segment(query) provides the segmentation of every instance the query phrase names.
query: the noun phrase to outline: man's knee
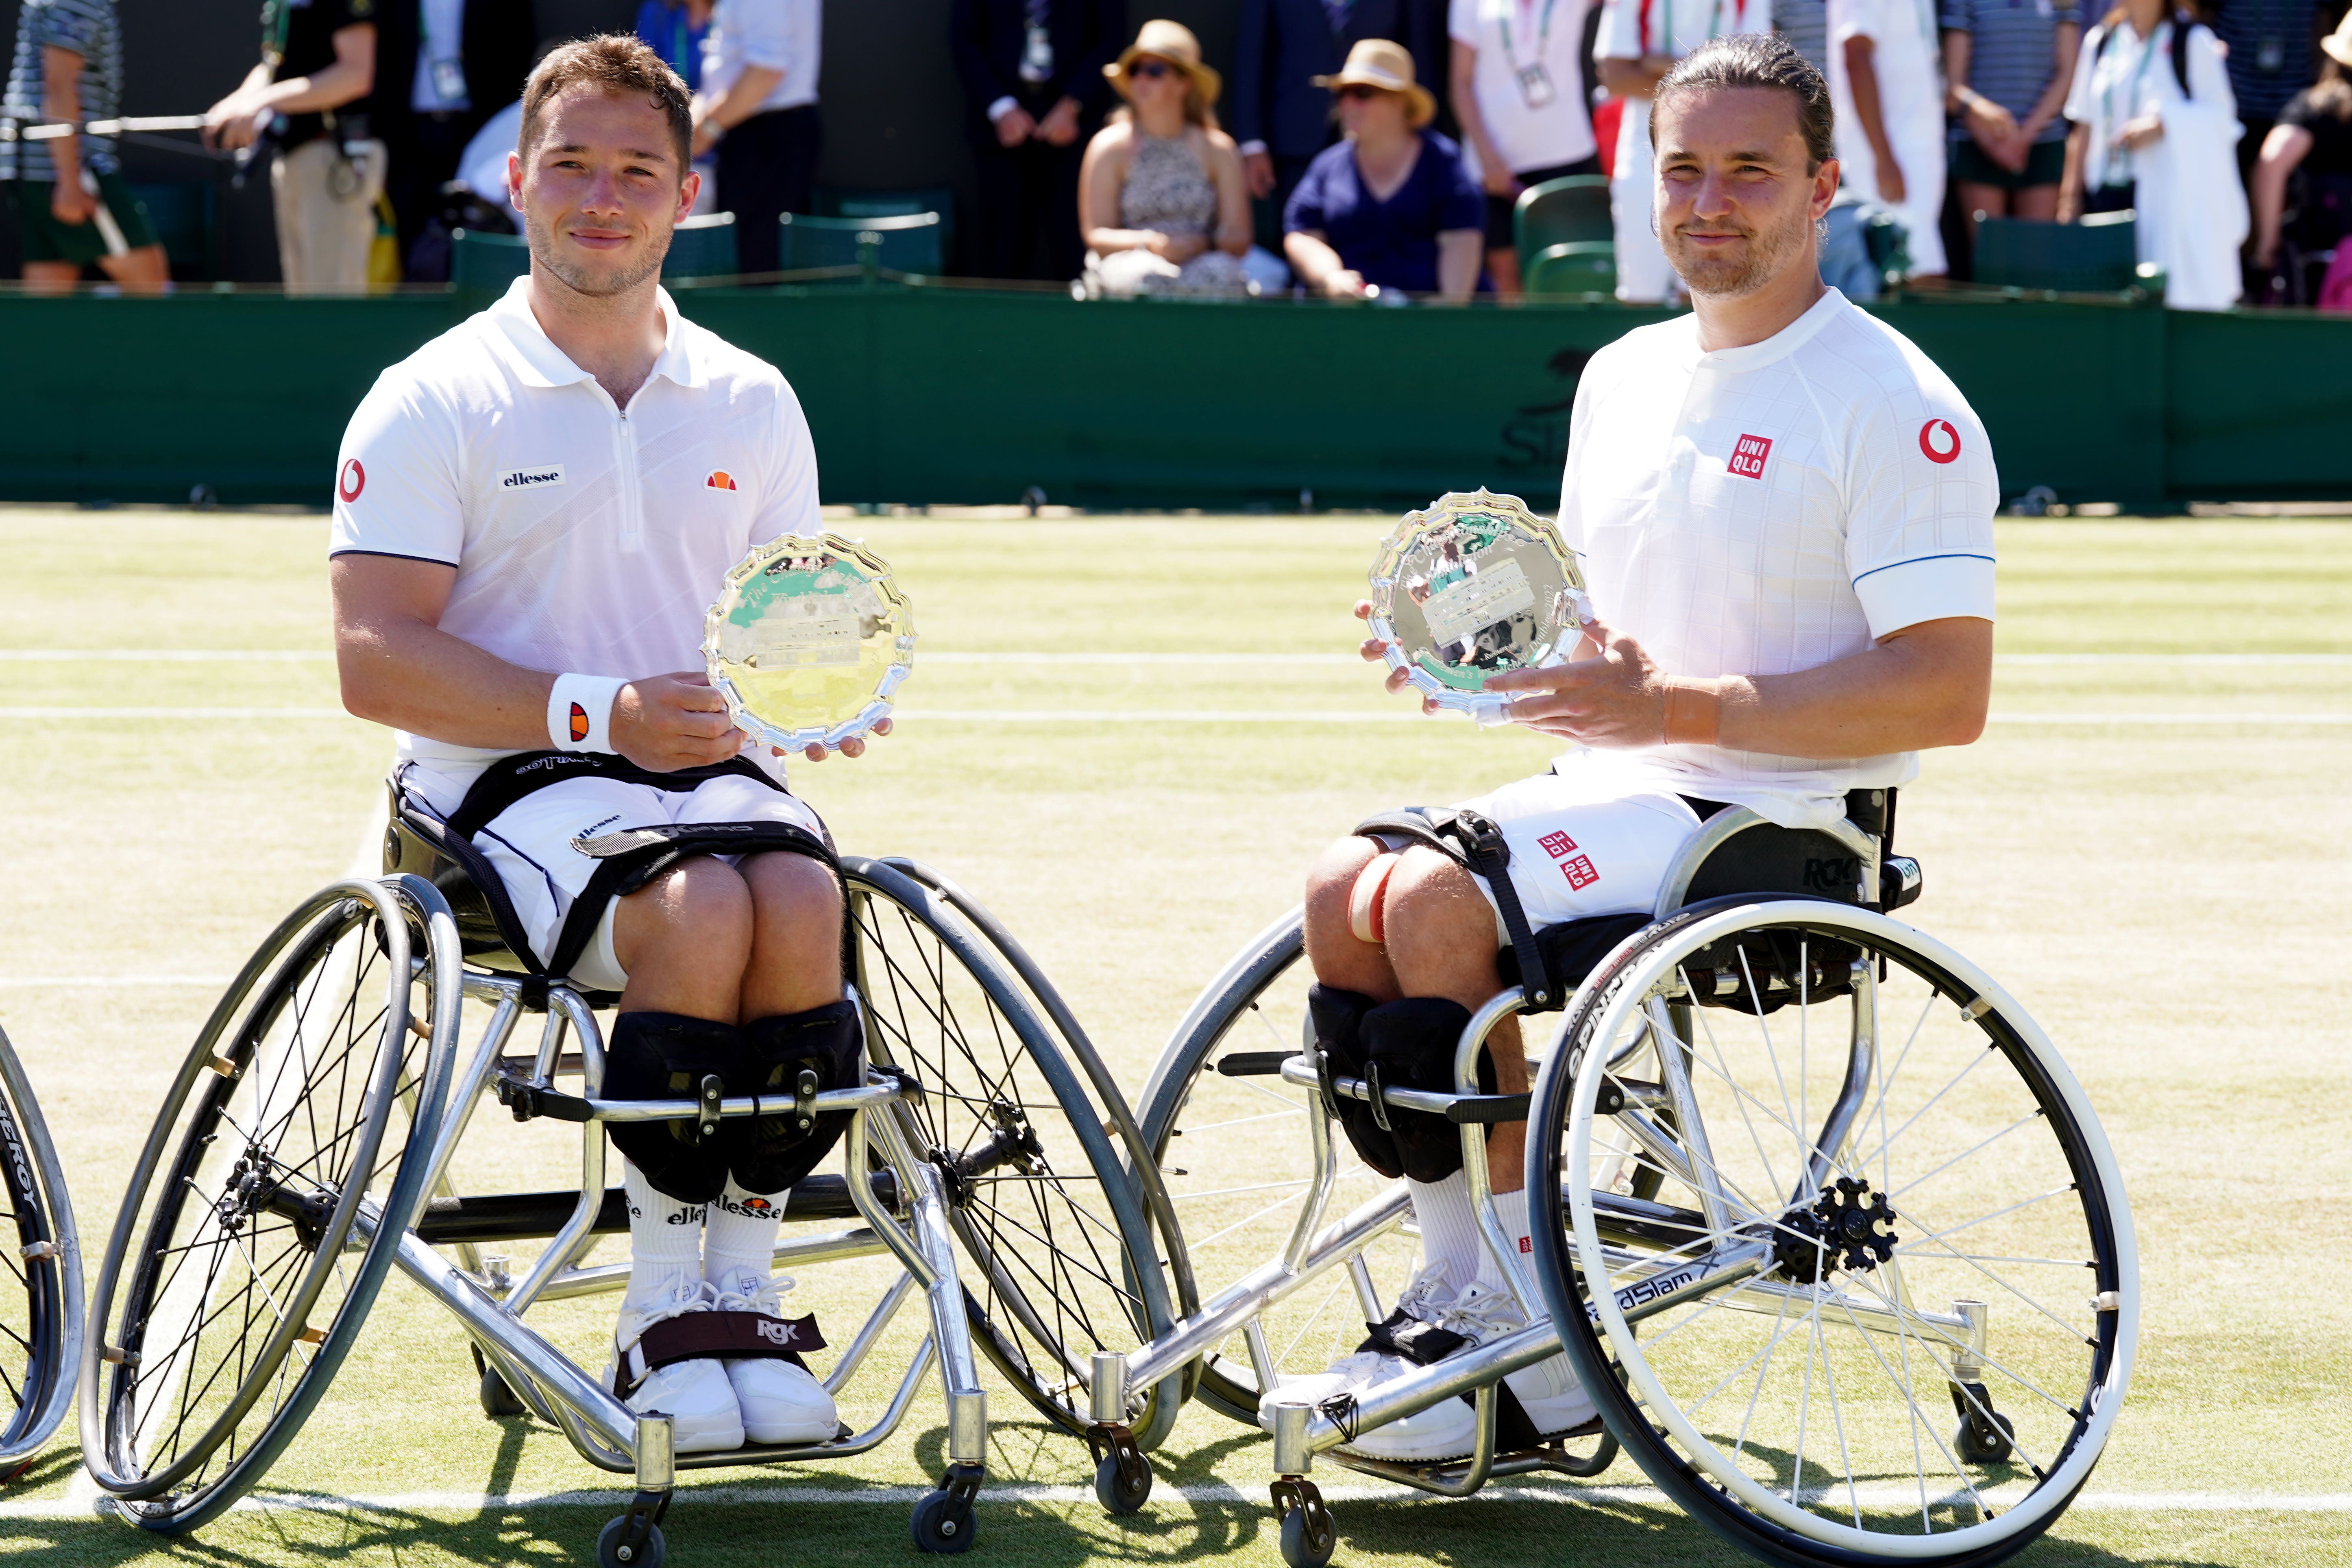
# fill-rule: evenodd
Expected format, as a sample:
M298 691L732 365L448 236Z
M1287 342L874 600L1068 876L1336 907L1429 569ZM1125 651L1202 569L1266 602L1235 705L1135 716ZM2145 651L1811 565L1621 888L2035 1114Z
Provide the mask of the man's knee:
M741 866L742 879L749 888L757 920L763 925L773 920L826 929L838 925L844 905L840 879L832 867L810 856L781 852L751 856Z
M640 946L649 943L715 956L732 954L739 959L748 956L752 935L754 905L751 888L733 868L709 857L696 857L667 870L622 900L624 915L615 927L616 944ZM619 954L626 964L630 954Z
M1452 946L1483 938L1493 947L1495 917L1474 875L1447 855L1418 844L1405 850L1388 879L1382 894L1384 931L1388 946L1408 950L1435 942Z
M1375 841L1355 834L1333 843L1318 860L1307 878L1304 916L1308 942L1349 935L1349 908L1356 883L1381 849Z

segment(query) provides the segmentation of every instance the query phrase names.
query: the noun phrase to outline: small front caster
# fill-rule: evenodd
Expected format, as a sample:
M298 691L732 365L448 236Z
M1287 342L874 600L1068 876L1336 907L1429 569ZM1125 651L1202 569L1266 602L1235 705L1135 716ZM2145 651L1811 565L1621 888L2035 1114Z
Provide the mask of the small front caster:
M474 1346L473 1354L478 1375L478 1396L487 1417L493 1419L504 1419L528 1415L528 1408L495 1369L488 1364L478 1346Z
M1095 1491L1102 1506L1112 1515L1129 1515L1142 1509L1151 1490L1155 1475L1127 1426L1110 1426L1093 1428L1087 1435L1088 1443L1097 1460L1095 1479Z
M978 1464L950 1464L939 1488L919 1500L912 1513L911 1529L914 1542L919 1550L937 1553L958 1553L969 1550L977 1534L977 1522L971 1505L984 1473Z
M1960 1420L1953 1438L1954 1449L1965 1462L1980 1466L1996 1465L2010 1458L2013 1450L2013 1422L1995 1410L1988 1389L1982 1383L1948 1384Z
M649 1523L643 1526L643 1539L634 1545L625 1543L625 1537L631 1521L627 1514L610 1521L599 1535L597 1552L600 1568L660 1568L666 1557L666 1541L658 1526Z
M1282 1557L1289 1568L1327 1568L1336 1546L1336 1528L1316 1485L1307 1479L1276 1479L1271 1486L1275 1505L1281 1510L1279 1545Z

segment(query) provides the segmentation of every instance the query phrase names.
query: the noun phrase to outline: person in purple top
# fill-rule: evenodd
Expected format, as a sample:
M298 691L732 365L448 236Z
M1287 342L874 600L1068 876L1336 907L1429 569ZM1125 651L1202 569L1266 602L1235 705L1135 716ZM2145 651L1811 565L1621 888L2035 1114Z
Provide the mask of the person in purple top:
M1412 58L1401 45L1368 38L1354 46L1340 73L1316 80L1334 91L1345 140L1318 154L1292 195L1284 219L1286 258L1310 291L1336 298L1361 298L1377 291L1436 294L1454 303L1467 300L1479 279L1485 210L1480 186L1467 175L1455 142L1426 128L1435 112L1434 99L1414 80Z

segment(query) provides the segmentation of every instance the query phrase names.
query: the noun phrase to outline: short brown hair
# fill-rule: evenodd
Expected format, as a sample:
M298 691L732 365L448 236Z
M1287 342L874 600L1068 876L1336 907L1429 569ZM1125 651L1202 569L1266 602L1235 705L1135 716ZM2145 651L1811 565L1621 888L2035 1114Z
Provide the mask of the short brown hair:
M1649 132L1655 151L1658 106L1675 93L1709 89L1759 88L1786 91L1794 97L1800 132L1807 149L1810 172L1834 156L1833 110L1829 87L1822 73L1782 37L1776 34L1734 34L1710 39L1677 63L1654 87Z
M680 77L657 53L632 34L605 34L572 40L551 50L531 71L523 92L519 149L527 160L541 132L544 110L568 89L584 84L615 95L642 94L667 118L678 159L678 174L682 180L691 162L691 94Z

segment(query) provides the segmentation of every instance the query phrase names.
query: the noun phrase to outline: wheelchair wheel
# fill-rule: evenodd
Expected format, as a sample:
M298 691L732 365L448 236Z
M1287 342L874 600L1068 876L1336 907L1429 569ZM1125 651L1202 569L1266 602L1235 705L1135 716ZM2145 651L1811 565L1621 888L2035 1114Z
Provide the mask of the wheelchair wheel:
M850 910L851 972L866 1012L869 1055L877 1065L908 1068L924 1090L920 1100L899 1105L911 1143L945 1175L953 1228L975 1271L966 1280L967 1311L979 1349L1047 1420L1076 1435L1087 1430L1092 1353L1133 1349L1172 1321L1166 1273L1156 1254L1147 1203L1121 1159L1117 1124L1125 1106L1095 1093L1000 954L997 937L985 936L942 895L896 865L848 856L842 860ZM1162 1437L1181 1402L1162 1396L1129 1412L1139 1443Z
M1218 1066L1263 1068L1302 1048L1308 1037L1306 995L1314 977L1304 960L1302 925L1296 910L1255 938L1196 1001L1156 1066L1139 1107L1138 1121L1160 1164L1196 1274L1208 1296L1280 1255L1312 1186L1313 1156L1308 1119L1315 1095L1265 1070L1233 1076ZM1314 1375L1362 1341L1366 1318L1382 1318L1418 1265L1419 1245L1399 1224L1375 1237L1360 1255L1364 1273L1339 1267L1267 1310L1256 1321L1265 1353L1277 1379ZM1255 1426L1261 1385L1245 1330L1204 1358L1198 1376L1198 1397L1236 1421ZM1390 1180L1363 1164L1335 1128L1338 1179L1324 1221L1328 1225L1390 1189ZM1377 1301L1360 1299L1367 1283Z
M70 1404L81 1328L82 1282L73 1215L57 1157L18 1060L5 1035L0 1033L0 1395L9 1403L0 1408L0 1480L14 1479L54 1434Z
M254 1485L300 1428L357 1334L415 1209L447 1096L461 984L457 930L440 894L416 878L334 883L291 913L261 946L217 1005L173 1084L136 1165L99 1278L81 1373L83 1443L92 1475L142 1527L173 1533L203 1524Z
M1652 928L1580 990L1537 1087L1528 1135L1536 1269L1575 1365L1613 1433L1660 1488L1717 1532L1767 1562L1995 1563L2037 1538L2086 1481L2125 1398L2138 1317L2138 1284L2131 1220L2113 1156L2082 1091L2041 1029L1989 977L1940 943L1874 911L1824 901L1729 899L1696 905ZM1626 1188L1628 1163L1656 1175L1647 1202Z

